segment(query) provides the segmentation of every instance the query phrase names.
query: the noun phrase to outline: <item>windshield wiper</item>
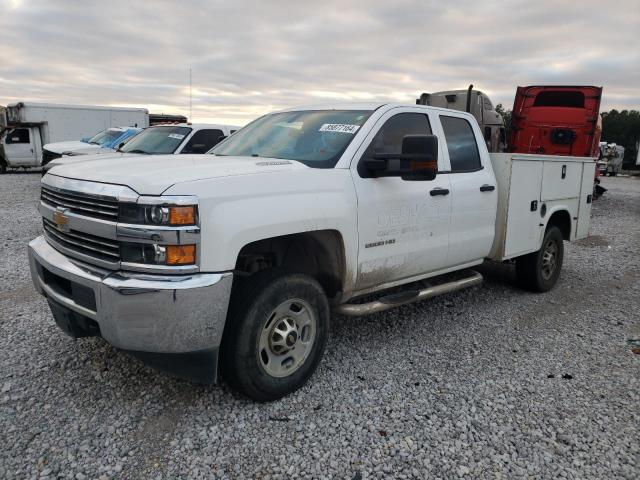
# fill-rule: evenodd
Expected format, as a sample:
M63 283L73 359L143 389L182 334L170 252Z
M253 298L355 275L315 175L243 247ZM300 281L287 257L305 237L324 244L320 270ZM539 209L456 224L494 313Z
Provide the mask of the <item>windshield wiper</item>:
M145 154L149 155L150 153L146 151L139 149L135 149L124 152L125 153L134 153Z
M94 141L95 142L89 142L89 144L99 145L99 143Z

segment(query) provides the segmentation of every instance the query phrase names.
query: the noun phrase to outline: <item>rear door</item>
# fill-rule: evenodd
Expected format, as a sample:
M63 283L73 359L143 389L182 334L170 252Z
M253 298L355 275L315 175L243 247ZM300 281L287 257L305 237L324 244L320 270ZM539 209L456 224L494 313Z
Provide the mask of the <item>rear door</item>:
M10 166L33 166L37 165L37 155L36 140L37 130L29 128L16 128L9 131L5 136L4 142L5 142L4 148L6 156Z
M375 153L400 153L403 136L410 134L432 134L432 120L426 110L403 107L390 110L381 117L368 135L354 158L352 173L358 201L358 222L359 240L357 289L363 289L425 274L446 268L451 204L449 179L447 175L438 175L433 181L406 181L398 177L366 178L362 172L362 160ZM442 158L440 149L439 168L445 168Z
M467 118L453 112L439 115L445 144L451 170L438 174L449 177L451 188L451 220L449 237L448 266L459 265L483 259L489 254L494 240L497 205L497 186L486 150L483 147L482 154L479 148L483 141L479 127Z

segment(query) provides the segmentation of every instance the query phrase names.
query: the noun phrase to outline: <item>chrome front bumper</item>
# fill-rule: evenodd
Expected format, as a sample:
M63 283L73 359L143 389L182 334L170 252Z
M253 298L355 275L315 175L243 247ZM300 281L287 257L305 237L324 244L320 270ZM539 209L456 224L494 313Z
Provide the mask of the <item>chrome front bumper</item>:
M179 354L206 351L217 351L220 344L227 313L233 277L231 273L213 273L169 276L115 272L88 265L65 256L50 246L42 236L29 243L29 258L32 277L37 291L60 306L97 323L102 337L115 347L130 351L166 354Z

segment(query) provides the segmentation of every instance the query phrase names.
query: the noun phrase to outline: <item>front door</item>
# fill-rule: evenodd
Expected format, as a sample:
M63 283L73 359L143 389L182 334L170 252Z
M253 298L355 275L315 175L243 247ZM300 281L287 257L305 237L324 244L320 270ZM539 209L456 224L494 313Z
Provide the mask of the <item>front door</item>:
M446 266L451 205L448 176L437 176L433 181L405 181L398 177L363 178L361 161L374 153L401 153L403 136L410 134L432 134L430 116L422 110L403 107L388 112L381 118L363 143L352 163L352 171L358 202L358 225L359 237L357 290L363 290L373 286L390 283L442 269Z
M9 130L6 134L4 140L4 145L5 155L10 166L34 166L37 164L36 159L36 152L33 131L29 128L15 128Z

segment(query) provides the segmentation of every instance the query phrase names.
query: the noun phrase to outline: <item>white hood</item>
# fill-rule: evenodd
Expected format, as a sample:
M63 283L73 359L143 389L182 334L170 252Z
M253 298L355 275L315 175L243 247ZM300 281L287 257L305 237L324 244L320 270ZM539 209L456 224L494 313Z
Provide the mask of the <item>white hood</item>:
M107 160L127 156L134 157L140 155L134 154L127 154L123 152L116 152L110 149L100 149L99 153L94 151L87 155L76 155L64 156L51 161L44 166L44 170L48 171L57 166L75 164L81 162L86 162L100 160Z
M142 155L130 157L101 156L100 161L81 161L58 166L48 174L75 179L122 185L128 186L140 194L159 195L174 184L210 178L278 172L310 168L296 161L249 157L220 157L212 155L192 154L194 155Z
M59 154L72 153L79 153L80 151L87 152L87 153L92 151L101 149L100 145L92 144L87 143L79 141L65 141L63 142L59 142L46 144L43 148L51 152Z

